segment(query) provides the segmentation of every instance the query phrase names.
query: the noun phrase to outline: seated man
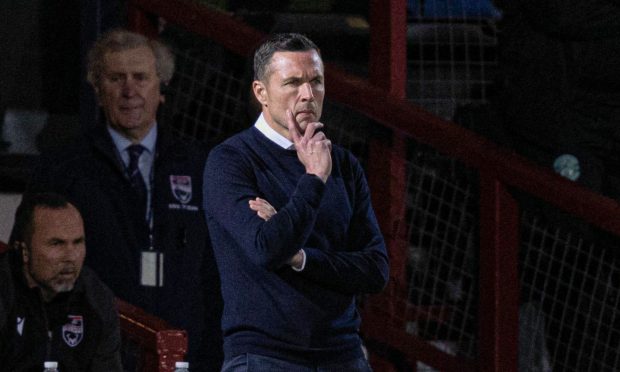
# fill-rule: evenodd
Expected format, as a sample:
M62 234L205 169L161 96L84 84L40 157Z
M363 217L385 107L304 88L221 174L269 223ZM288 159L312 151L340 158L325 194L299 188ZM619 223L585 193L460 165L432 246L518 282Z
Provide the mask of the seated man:
M207 152L201 147L179 138L174 134L172 125L156 118L166 98L162 91L172 78L174 70L174 56L169 47L156 40L122 29L114 29L102 34L89 51L87 78L93 88L102 112L100 123L83 123L83 134L71 144L43 153L28 187L28 192L53 191L65 196L81 211L85 221L86 242L90 250L85 262L118 297L164 320L173 326L187 331L188 339L187 359L193 372L212 372L220 369L222 358L221 318L222 304L218 271L209 241L206 223L202 211L202 176Z
M9 244L11 249L0 256L0 344L0 364L2 370L13 371L42 371L44 361L57 361L61 371L121 371L119 321L112 292L83 263L85 256L85 242L83 222L79 211L65 199L57 194L43 193L26 196L16 211L14 226Z

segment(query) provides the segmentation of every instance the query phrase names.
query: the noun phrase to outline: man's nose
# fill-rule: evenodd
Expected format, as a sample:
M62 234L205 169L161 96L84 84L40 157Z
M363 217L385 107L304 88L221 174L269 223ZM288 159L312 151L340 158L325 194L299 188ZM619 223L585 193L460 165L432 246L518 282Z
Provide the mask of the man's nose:
M134 79L130 78L129 78L124 81L124 82L122 86L122 92L123 96L129 97L133 96L136 92L136 83Z
M314 99L313 91L312 87L310 83L305 83L301 85L300 90L300 95L302 100L305 101L313 101Z
M74 262L78 260L79 260L82 255L82 252L84 248L83 244L70 244L65 247L65 248L63 257L65 261L69 261Z

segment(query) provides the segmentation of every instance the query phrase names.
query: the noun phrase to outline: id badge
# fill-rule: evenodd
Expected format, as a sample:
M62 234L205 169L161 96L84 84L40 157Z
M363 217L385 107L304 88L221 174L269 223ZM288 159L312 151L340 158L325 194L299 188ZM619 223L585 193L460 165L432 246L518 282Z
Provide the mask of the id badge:
M163 253L151 251L143 251L141 255L141 285L145 286L158 287L163 286L164 280L163 274L164 262L164 257Z

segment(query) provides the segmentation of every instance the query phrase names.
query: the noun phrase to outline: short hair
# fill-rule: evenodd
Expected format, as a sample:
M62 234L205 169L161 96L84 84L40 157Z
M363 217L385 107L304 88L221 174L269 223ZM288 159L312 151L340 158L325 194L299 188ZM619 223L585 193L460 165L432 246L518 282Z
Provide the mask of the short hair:
M141 47L149 47L155 56L156 69L157 75L164 84L168 84L173 77L175 66L174 55L168 46L159 41L147 38L146 36L123 29L118 28L104 33L95 43L88 53L87 64L87 80L94 88L99 86L103 69L103 62L104 58L107 53L124 51Z
M254 56L254 80L263 80L270 74L269 65L274 54L283 51L300 52L312 50L316 50L320 57L320 50L313 41L301 34L297 33L279 33L271 36L256 49Z
M24 194L22 200L15 213L15 220L9 242L9 247L15 248L16 242L30 242L34 229L34 212L37 207L52 209L63 209L73 205L65 197L59 194L51 192L41 192L43 193Z

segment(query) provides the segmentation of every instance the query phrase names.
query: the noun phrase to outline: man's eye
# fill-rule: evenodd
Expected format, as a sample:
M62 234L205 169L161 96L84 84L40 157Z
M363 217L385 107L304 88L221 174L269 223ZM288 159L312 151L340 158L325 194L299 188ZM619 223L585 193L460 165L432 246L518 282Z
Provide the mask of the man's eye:
M118 75L112 75L107 77L107 80L114 83L119 82L121 79L122 78Z

